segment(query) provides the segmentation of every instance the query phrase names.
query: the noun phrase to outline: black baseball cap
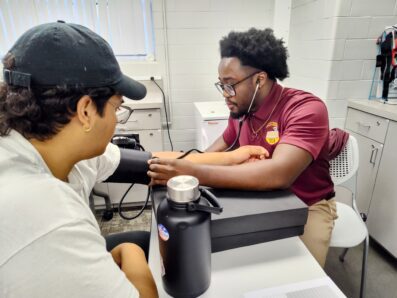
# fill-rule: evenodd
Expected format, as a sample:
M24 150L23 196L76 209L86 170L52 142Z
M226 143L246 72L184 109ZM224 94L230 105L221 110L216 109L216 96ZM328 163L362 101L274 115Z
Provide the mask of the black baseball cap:
M53 87L57 86L90 88L103 87L111 87L118 93L131 99L138 100L146 96L145 86L123 74L109 44L100 36L84 26L59 21L54 23L49 23L36 26L27 31L20 37L9 51L15 57L15 63L12 69L3 69L4 81L10 85L25 87Z

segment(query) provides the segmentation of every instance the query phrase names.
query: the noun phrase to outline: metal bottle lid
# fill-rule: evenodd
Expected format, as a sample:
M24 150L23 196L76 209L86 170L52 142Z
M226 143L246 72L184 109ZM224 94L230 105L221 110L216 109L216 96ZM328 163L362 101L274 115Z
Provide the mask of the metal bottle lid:
M186 175L179 175L181 176L176 176L170 179L167 183L167 190L169 199L175 202L180 203L186 203L191 202L197 200L200 196L199 187L198 189L199 183L198 179L192 176Z

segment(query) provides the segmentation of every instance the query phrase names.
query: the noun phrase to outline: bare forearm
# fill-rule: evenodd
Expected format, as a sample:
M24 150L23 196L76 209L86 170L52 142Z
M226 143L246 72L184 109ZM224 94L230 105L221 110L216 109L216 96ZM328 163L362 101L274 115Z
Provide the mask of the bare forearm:
M204 153L192 153L183 158L197 164L223 165L230 165L235 163L230 152L206 152ZM152 156L160 158L174 159L179 157L183 155L183 153L177 152L154 152Z
M230 166L220 166L200 165L194 166L194 171L190 174L198 178L201 185L204 185L217 188L246 189L247 190L266 190L287 188L289 186L286 182L281 172L277 172L271 164L272 160L257 161L259 162ZM271 172L270 169L274 169Z
M296 179L306 168L311 163L312 159L310 154L304 150L292 145L284 144L280 144L273 153L272 158L268 159L259 158L255 159L248 159L247 155L234 165L230 166L212 165L192 164L191 162L179 160L166 160L156 159L148 161L150 164L148 174L152 179L152 184L165 184L172 177L179 175L191 175L196 177L200 180L200 184L220 188L228 188L254 190L259 190L282 189L289 188ZM239 155L248 149L252 149L244 146L235 150ZM268 152L266 151L264 156L268 157ZM241 163L248 160L254 162ZM263 146L258 148L264 150Z
M137 272L133 269L131 270L126 266L122 266L121 270L123 270L127 277L134 285L137 289L139 293L140 298L153 298L158 297L158 294L157 289L152 276L148 268L145 272Z
M220 165L231 165L238 164L249 161L263 159L269 156L268 152L265 148L258 146L243 146L235 150L228 152L214 152L194 153L186 155L183 159L191 162L197 164ZM184 154L177 152L156 152L152 154L158 158L167 159L176 159L182 156Z
M120 262L120 267L122 271L126 274L126 276L137 289L139 292L141 298L150 297L158 297L157 289L154 280L147 263L143 251L139 248L132 244L123 244L123 246L120 250L119 254Z

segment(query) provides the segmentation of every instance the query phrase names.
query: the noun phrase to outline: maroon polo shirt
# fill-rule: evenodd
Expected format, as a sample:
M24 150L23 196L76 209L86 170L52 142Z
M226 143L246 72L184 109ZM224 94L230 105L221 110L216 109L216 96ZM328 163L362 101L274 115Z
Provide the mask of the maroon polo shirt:
M260 108L243 122L239 139L239 145L260 145L268 150L271 158L274 150L278 144L290 144L305 150L312 155L313 160L290 187L292 191L309 206L323 199L328 199L334 196L334 187L329 172L328 148L329 126L327 109L322 100L310 93L304 91L283 87L275 83ZM232 144L236 137L238 130L238 120L229 118L228 126L223 134L223 138L228 145Z

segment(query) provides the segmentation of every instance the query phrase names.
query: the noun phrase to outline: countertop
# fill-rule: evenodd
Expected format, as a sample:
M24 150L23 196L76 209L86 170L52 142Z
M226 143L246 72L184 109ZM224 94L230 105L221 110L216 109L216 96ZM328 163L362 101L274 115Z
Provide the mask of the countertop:
M351 99L353 100L348 100L348 107L349 107L363 111L372 114L389 119L395 121L397 121L397 105L390 104L386 104L380 101L376 100L365 100Z
M155 83L149 80L144 80L146 81L138 81L141 83L147 88L147 93L145 97L141 100L132 100L125 97L123 97L124 101L124 104L134 109L155 109L162 108L163 106L163 98L162 94L160 90L155 84Z

